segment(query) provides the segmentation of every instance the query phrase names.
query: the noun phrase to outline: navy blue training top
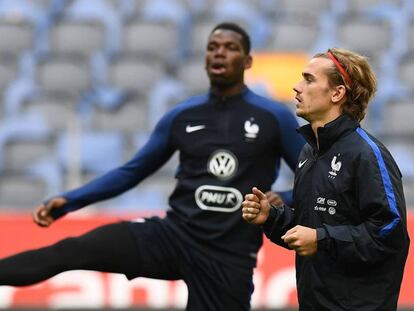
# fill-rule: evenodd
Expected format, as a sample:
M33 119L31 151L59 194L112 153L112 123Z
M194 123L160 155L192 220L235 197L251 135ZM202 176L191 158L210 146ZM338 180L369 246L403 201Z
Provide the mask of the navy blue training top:
M177 184L169 199L170 208L167 212L166 222L176 235L193 246L223 259L238 264L253 266L256 261L256 254L262 242L262 232L260 227L249 224L242 219L240 206L246 193L250 193L253 185L264 191L269 190L277 177L282 157L293 171L304 142L296 130L298 126L296 119L286 106L257 95L246 87L240 94L227 98L217 97L211 93L191 98L179 104L162 117L146 144L130 161L81 187L62 195L69 201L60 210L56 217L96 202L116 196L135 186L145 178L161 167L172 155L175 151L179 152L180 163L176 174Z

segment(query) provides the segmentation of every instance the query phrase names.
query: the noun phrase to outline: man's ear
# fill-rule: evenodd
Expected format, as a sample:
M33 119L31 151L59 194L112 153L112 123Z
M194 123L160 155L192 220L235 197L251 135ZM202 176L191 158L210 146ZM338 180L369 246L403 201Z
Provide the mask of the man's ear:
M247 69L251 68L253 63L253 59L251 55L250 54L246 57L245 62L244 68Z
M346 97L346 89L344 85L340 85L335 87L334 91L331 96L331 101L335 104L342 103Z

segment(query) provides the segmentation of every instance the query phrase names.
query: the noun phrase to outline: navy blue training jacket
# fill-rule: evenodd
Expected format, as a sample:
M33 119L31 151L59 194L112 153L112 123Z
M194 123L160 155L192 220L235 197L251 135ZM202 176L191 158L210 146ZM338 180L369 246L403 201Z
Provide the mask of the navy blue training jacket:
M313 310L318 311L328 310L387 311L396 310L398 297L409 246L406 218L406 209L400 171L391 155L384 145L360 127L357 122L344 115L318 129L319 149L317 148L315 136L309 124L299 130L308 142L301 153L296 170L292 209L286 206L282 209L271 208L271 215L264 226L266 235L275 243L287 247L280 237L289 229L297 225L301 225L317 229L318 249L315 255L306 257L296 256L296 265L298 296L301 311Z
M177 184L169 199L170 208L167 212L166 221L176 235L193 246L205 251L212 255L216 252L223 261L252 267L256 261L256 254L262 242L262 228L247 223L242 219L240 207L246 193L250 193L253 185L269 191L277 176L282 157L294 171L304 141L296 131L298 125L294 116L285 105L270 100L257 95L246 87L240 94L227 98L220 98L210 93L184 101L162 117L146 144L130 161L85 185L62 195L69 201L64 207L56 211L56 217L98 201L116 196L135 186L163 165L175 151L179 152L180 163L176 174Z

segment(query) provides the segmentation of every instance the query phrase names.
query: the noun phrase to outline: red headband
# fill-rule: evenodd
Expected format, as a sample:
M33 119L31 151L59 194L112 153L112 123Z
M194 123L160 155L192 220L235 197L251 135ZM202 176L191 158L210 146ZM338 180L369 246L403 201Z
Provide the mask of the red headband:
M329 49L327 53L328 55L334 63L335 65L341 73L345 81L348 85L350 88L352 84L352 81L349 76L348 74L342 66L337 59Z

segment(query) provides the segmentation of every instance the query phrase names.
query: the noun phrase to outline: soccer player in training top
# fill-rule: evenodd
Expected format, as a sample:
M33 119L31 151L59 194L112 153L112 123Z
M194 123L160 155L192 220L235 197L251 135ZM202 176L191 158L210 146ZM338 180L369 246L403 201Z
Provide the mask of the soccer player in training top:
M367 60L357 53L340 49L334 49L315 55L303 71L303 79L295 86L296 98L296 114L309 122L299 130L307 142L300 155L296 170L292 209L286 205L282 208L271 207L264 193L255 187L252 193L246 195L243 204L243 216L248 222L262 226L266 234L273 242L296 251L296 271L300 311L321 310L396 311L400 287L409 247L409 239L407 231L406 210L400 171L391 155L384 145L360 127L359 122L363 119L369 102L376 90L376 78Z
M244 196L254 184L268 192L277 176L282 157L293 170L304 142L296 130L298 125L294 116L284 105L256 95L244 83L244 71L252 66L249 37L244 30L235 24L223 23L213 29L208 39L205 61L205 68L210 81L210 89L207 93L182 102L161 118L147 143L130 161L81 187L54 197L37 207L34 213L34 220L38 225L46 227L65 214L102 200L116 196L133 187L162 166L175 152L179 152L180 163L176 174L177 184L169 199L170 208L164 218L155 217L106 225L76 238L65 239L51 246L18 254L0 261L0 284L19 286L37 283L66 270L85 269L125 274L128 279L144 277L168 280L184 280L188 288L187 310L212 310L233 311L250 309L250 298L253 291L252 275L257 253L262 243L262 229L247 223L242 219L241 206Z

